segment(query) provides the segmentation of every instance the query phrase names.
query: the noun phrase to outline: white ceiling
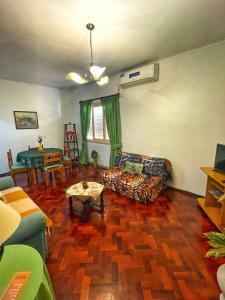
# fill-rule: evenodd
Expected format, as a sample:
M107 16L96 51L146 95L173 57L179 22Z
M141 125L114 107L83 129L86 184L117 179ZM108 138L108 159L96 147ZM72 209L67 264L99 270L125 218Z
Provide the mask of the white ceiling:
M87 68L90 60L89 41L89 34L86 28L86 23L93 22L96 26L93 34L94 60L97 65L106 65L108 75L110 75L138 64L154 61L207 44L212 43L225 38L225 0L219 0L96 0L1 0L0 5L0 78L65 88L75 85L65 80L65 75L70 71L84 72Z

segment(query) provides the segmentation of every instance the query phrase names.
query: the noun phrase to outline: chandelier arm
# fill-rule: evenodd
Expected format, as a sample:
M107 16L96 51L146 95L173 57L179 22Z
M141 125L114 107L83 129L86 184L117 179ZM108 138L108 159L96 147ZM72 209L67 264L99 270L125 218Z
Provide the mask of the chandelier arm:
M90 30L90 47L91 61L91 67L93 64L93 55L92 42L92 30Z

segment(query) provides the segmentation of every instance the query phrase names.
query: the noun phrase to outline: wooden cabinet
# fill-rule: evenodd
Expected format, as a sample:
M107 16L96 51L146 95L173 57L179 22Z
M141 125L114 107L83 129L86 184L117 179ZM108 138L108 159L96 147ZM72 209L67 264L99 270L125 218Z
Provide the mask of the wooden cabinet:
M207 180L206 193L205 198L197 198L198 203L211 220L218 228L221 232L224 227L225 229L225 200L223 201L218 201L225 192L225 175L216 171L212 168L206 167L201 168L201 170L207 174Z

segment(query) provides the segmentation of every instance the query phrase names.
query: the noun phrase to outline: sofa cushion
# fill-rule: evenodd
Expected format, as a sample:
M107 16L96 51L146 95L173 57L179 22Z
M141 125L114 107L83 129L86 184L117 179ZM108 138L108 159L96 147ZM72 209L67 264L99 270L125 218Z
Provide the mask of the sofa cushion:
M116 179L121 175L123 171L123 167L113 167L115 168L108 169L101 171L100 176L100 180L103 185L107 188L109 188L115 191L116 190L116 186L117 182Z
M116 158L115 161L116 166L125 166L126 161L132 162L135 163L142 163L142 156L138 154L126 152L121 152L123 153L119 153Z
M122 174L123 168L121 167L116 167L108 169L102 171L101 174L101 176L106 178L110 180Z
M143 165L143 164L134 163L132 162L126 161L125 166L123 170L123 172L133 173L138 175L142 175Z
M4 244L6 245L11 244L15 244L28 239L30 238L37 233L41 231L45 228L45 218L43 213L41 212L37 212L25 218L22 218L20 224L16 230L12 235Z
M15 184L11 176L4 176L6 177L2 177L0 181L0 191L10 188L14 187L15 185Z
M124 172L121 176L117 177L117 191L122 195L126 196L130 198L134 198L134 192L135 190L141 182L143 182L145 178L143 175L132 174L130 173Z
M121 182L119 183L121 183L128 186L133 187L137 186L138 185L142 182L144 181L145 177L142 175L133 174L125 172L117 179Z
M161 177L159 176L154 176L147 178L137 186L134 192L134 199L138 201L143 202L146 204L150 204L149 203L154 201L154 200L158 195L161 189Z
M9 205L14 209L20 214L22 218L24 218L37 212L42 212L45 216L46 227L47 227L49 233L52 226L52 222L50 218L45 215L42 211L32 200L23 190L22 188L18 187L14 187L1 191L0 192L0 198L2 198L5 203Z

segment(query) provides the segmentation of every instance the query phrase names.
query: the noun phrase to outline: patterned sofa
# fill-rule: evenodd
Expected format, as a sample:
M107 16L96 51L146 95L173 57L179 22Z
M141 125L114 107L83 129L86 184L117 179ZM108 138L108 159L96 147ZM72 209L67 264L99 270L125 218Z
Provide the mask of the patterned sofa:
M122 152L116 158L115 163L115 167L110 169L102 170L100 174L100 179L101 183L105 185L105 187L120 193L120 194L136 200L143 203L148 204L154 201L154 200L159 194L162 191L166 188L167 182L171 176L171 163L167 159L150 157L132 153ZM139 175L128 173L123 171L126 161L143 164L143 175Z

